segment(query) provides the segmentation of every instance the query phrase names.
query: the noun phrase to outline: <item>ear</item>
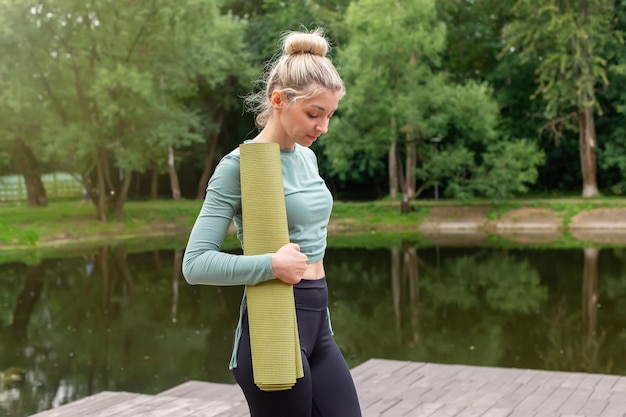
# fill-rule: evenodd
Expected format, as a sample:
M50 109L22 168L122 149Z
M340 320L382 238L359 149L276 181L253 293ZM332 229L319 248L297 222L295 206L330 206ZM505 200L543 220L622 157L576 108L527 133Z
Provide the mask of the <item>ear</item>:
M283 90L274 90L271 95L270 102L271 100L271 105L274 110L280 110L283 108L285 101L285 97L282 91Z

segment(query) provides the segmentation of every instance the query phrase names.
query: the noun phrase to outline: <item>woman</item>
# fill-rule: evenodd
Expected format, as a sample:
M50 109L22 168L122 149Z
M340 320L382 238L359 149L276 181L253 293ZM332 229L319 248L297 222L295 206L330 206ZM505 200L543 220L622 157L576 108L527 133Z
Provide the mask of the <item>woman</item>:
M290 32L283 39L283 54L268 65L268 70L262 81L264 89L247 97L247 104L255 112L259 134L251 141L279 143L280 149L290 242L274 253L250 256L222 253L219 249L233 219L242 245L241 190L239 176L239 149L234 150L220 161L208 185L205 201L191 233L184 257L183 273L189 284L224 285L254 285L267 280L278 279L293 285L304 373L291 390L264 392L253 383L252 366L245 294L242 303L230 367L247 400L252 417L360 417L361 413L355 388L348 368L332 336L328 313L328 296L323 260L326 247L326 231L332 207L333 198L319 174L316 157L308 147L322 134L327 132L329 122L345 92L343 83L336 69L326 56L329 46L321 31L309 32Z

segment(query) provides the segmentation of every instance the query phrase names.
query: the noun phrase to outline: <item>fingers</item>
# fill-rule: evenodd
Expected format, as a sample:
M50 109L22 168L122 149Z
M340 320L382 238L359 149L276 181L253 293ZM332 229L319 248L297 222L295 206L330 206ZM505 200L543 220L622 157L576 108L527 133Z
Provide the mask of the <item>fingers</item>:
M284 282L291 284L298 283L302 278L307 268L308 257L305 254L301 253L299 245L292 243L288 243L282 247L275 253L272 256L272 269L276 277Z

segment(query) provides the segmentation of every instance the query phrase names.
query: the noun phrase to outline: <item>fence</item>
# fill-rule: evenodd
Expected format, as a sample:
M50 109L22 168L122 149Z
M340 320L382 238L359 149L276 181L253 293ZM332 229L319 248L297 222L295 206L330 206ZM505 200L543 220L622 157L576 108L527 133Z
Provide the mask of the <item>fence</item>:
M73 175L66 173L51 173L43 174L41 178L49 200L64 199L80 199L82 195L82 184ZM0 176L0 203L27 201L27 195L25 182L23 176L13 175L9 176Z

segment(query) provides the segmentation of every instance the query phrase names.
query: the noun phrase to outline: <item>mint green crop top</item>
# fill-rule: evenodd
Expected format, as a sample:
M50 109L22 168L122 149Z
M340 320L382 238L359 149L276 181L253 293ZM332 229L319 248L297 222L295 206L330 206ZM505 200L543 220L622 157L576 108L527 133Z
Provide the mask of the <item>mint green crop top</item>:
M243 241L239 163L240 159L239 148L237 148L222 158L208 184L205 200L190 235L184 255L182 271L187 283L224 286L237 285L252 285L274 278L271 265L271 253L259 255L247 256L221 252L220 249L232 221L236 228L238 238L243 246ZM331 194L320 175L315 154L308 148L298 145L291 149L280 149L286 208L290 242L298 244L302 253L307 255L309 264L323 259L326 248L327 226L332 208L333 200Z

